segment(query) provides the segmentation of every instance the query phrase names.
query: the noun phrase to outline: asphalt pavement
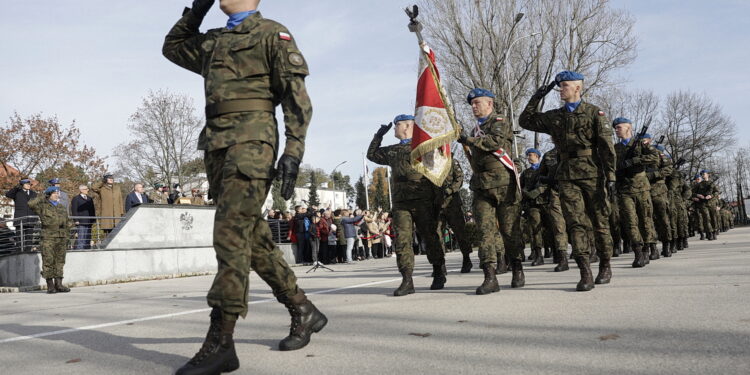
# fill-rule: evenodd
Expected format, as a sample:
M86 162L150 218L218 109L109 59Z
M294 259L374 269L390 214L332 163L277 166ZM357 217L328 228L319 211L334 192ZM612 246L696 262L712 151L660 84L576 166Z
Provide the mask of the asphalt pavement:
M632 253L613 259L613 282L588 292L575 292L579 274L574 262L569 272L555 273L553 263L530 268L525 261L526 287L510 289L510 274L499 275L502 291L481 297L473 293L484 277L476 265L470 274L458 274L461 258L458 252L447 254L449 277L445 290L429 291L431 268L424 256L418 256L415 274L416 294L403 297L391 297L400 280L393 257L330 267L336 272L321 270L306 274L308 267L295 267L300 285L330 321L306 348L292 352L279 352L276 343L288 333L289 317L283 306L274 300L268 287L254 273L251 278L251 300L247 319L239 321L234 338L242 367L234 374L610 374L750 374L750 228L737 228L712 241L690 240L690 248L668 259L660 259L641 269L631 269ZM199 349L208 325L208 310L204 298L213 276L194 277L75 288L68 294L47 295L43 291L0 295L0 374L171 374Z

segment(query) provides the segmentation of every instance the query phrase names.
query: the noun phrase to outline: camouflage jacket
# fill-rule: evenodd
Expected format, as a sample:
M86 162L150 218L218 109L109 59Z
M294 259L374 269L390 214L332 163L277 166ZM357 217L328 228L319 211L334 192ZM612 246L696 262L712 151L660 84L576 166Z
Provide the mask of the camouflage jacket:
M547 184L542 183L541 179L542 175L542 165L540 161L540 166L535 170L531 168L525 169L521 174L520 181L522 192L522 205L525 207L544 205L548 203L548 196L546 192L548 188Z
M711 195L713 199L719 191L715 186L712 181L705 181L705 180L693 185L692 192L692 198L699 198L699 201L694 203L701 204L709 203L709 200L704 198ZM703 198L698 197L698 195L705 197Z
M667 177L665 181L670 195L675 202L681 202L683 208L685 201L690 199L691 194L691 190L689 185L685 181L685 174L678 169L674 168L673 167L671 175Z
M470 161L473 173L470 183L471 190L488 189L505 186L514 182L515 177L512 171L503 165L493 153L501 149L507 153L511 153L513 138L512 125L504 121L504 118L493 112L487 120L472 131L466 143L471 153Z
M462 170L458 162L455 158L452 158L451 170L444 182L441 189L443 194L446 198L458 193L463 185L464 175Z
M616 186L619 193L634 193L652 190L645 171L645 164L654 162L658 160L658 156L656 150L640 142L636 145L628 156L628 151L635 141L635 137L632 137L627 145L623 145L620 141L613 145L616 154L617 166L616 173L617 179ZM624 164L628 158L634 161L632 166L625 168Z
M540 183L543 184L552 190L557 191L558 187L555 177L557 171L557 167L559 162L557 156L557 151L555 147L545 153L542 158L541 163L539 170L540 176Z
M428 200L431 205L434 201L436 187L425 177L411 166L411 145L408 143L380 147L383 138L376 135L371 142L367 151L367 158L371 161L378 164L390 166L392 171L391 180L392 198L394 205L403 202Z
M532 97L519 118L520 126L528 130L545 133L550 135L558 152L560 162L557 171L556 178L561 181L568 180L603 178L609 181L615 181L615 156L612 141L612 130L604 113L595 105L582 101L574 112L569 112L563 107L542 113L536 110L542 98Z
M656 160L645 162L644 165L646 169L646 173L652 188L651 190L652 194L665 194L669 191L664 180L672 174L673 169L671 164L666 156L651 146L649 146L658 157Z
M168 204L168 200L167 196L160 192L152 192L152 193L149 197L149 198L151 202L149 203L158 204Z
M262 141L272 146L277 155L279 138L274 107L280 104L283 108L286 140L284 153L302 159L304 152L304 143L312 112L312 108L303 79L308 75L308 67L288 30L283 25L271 20L264 19L259 12L250 15L239 25L232 29L223 28L210 30L205 33L199 32L200 20L187 10L166 36L163 48L163 55L175 64L203 76L206 101L206 125L199 136L198 149L211 151L250 141Z
M70 231L74 226L73 221L69 218L66 207L61 203L55 206L44 195L40 195L29 202L29 207L33 209L38 215L40 219L42 228L42 237L66 238L70 236Z

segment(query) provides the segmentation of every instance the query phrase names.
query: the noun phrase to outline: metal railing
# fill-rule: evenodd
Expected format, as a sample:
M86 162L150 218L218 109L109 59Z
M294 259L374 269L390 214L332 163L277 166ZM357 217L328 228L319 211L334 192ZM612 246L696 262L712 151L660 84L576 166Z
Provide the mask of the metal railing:
M39 250L41 239L41 224L38 216L27 216L0 222L0 255L12 254ZM119 224L123 217L103 217L73 216L69 218L76 224L68 232L68 250L81 250L96 249L100 247L110 231Z
M273 219L267 219L271 232L273 241L278 244L279 243L289 243L290 239L288 238L289 230L289 223L287 220Z

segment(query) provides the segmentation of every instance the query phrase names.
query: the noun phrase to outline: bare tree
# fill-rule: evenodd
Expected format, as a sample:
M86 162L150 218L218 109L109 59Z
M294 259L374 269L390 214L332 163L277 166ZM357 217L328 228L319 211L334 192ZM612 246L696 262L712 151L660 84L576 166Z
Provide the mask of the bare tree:
M508 113L511 107L517 116L531 93L538 87L551 81L558 70L576 70L586 75L586 95L592 95L598 90L620 84L613 80L613 73L635 60L637 42L633 32L634 19L627 11L611 8L607 0L476 0L472 1L450 0L424 0L419 2L425 15L421 18L426 27L428 41L435 49L450 96L454 103L463 103L466 94L471 88L482 87L492 90L496 94L499 111ZM466 110L459 107L457 111L459 117L466 116ZM535 135L534 144L538 147L540 140Z
M674 159L685 158L688 170L692 173L700 169L713 166L718 169L718 162L714 158L732 146L735 141L735 123L723 111L722 107L705 94L699 94L688 91L677 91L668 95L661 113L661 121L656 127L656 131L665 135L667 147Z
M128 128L131 133L131 139L117 146L114 152L120 173L134 180L152 183L163 180L170 184L175 179L181 185L195 172L194 163L200 155L197 149L197 139L203 123L202 118L196 115L196 110L192 99L188 96L171 93L165 90L150 91L143 100L141 105L129 119Z

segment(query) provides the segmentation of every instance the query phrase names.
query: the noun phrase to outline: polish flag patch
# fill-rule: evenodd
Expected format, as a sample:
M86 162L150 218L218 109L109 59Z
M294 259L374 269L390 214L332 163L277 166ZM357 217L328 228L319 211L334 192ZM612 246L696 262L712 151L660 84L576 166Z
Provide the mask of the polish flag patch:
M282 40L291 41L292 39L291 35L287 33L283 32L280 32L279 34L279 38Z

